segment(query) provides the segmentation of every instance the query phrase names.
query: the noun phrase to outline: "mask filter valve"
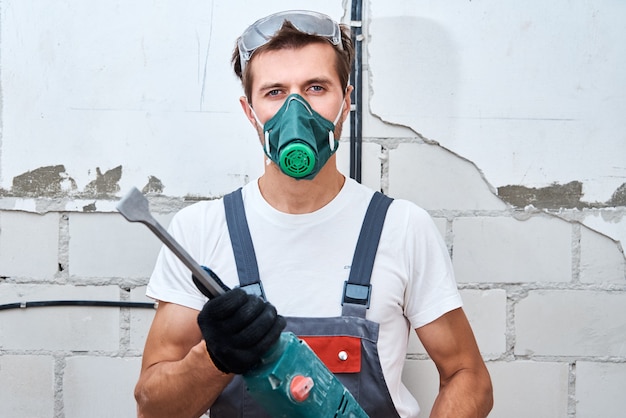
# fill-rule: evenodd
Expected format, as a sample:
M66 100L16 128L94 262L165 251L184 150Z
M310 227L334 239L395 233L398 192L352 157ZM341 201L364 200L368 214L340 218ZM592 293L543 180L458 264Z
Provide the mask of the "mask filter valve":
M279 164L283 172L295 178L301 178L307 176L314 170L316 163L316 157L314 152L309 145L299 142L290 142L280 151Z

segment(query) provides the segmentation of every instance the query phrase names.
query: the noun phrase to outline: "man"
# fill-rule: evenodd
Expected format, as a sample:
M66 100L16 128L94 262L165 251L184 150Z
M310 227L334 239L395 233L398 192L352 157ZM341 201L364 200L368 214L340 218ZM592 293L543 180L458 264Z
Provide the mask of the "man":
M148 295L160 301L145 347L141 374L135 392L140 417L198 417L210 408L212 416L265 416L245 395L238 375L253 369L285 328L301 336L323 337L323 341L341 341L336 336L358 336L356 351L339 350L339 368L351 364L337 374L371 417L416 417L420 407L400 381L409 333L413 327L440 372L440 391L432 410L432 417L485 417L492 407L491 381L463 311L445 246L427 213L410 202L384 198L337 171L335 153L343 122L349 113L351 86L347 85L354 51L347 28L324 15L303 11L278 13L255 22L241 36L233 56L234 71L242 80L245 96L239 99L245 115L258 132L267 163L262 177L223 199L197 203L178 212L170 226L170 232L200 264L210 267L232 291L207 300L208 290L196 288L188 270L166 249L161 252L148 287ZM366 247L373 244L371 275L355 249L362 229L369 232L370 221L364 221L370 202L377 201L387 210L379 237L364 240ZM364 270L364 283L353 283L352 272ZM253 293L263 294L267 302Z

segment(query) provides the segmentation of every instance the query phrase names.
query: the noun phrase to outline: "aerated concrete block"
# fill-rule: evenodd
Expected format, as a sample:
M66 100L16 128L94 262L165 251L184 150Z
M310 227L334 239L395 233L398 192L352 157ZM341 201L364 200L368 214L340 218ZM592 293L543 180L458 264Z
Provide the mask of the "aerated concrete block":
M153 319L155 314L155 309L130 309L130 349L132 350L143 351L146 339ZM153 303L155 301L145 296L146 287L142 286L131 290L131 300L137 302L148 302Z
M622 357L626 354L625 347L626 323L626 294L622 292L609 292L578 290L560 291L531 291L526 298L519 301L515 309L516 346L515 353L522 355L561 356L615 356Z
M361 150L361 183L377 191L381 191L381 145L373 143L362 143ZM346 177L350 176L350 142L342 142L337 151L337 167Z
M506 291L499 289L493 289L491 290L462 290L461 293L464 304L464 309L475 335L480 350L483 355L491 357L503 354L506 350Z
M581 231L580 254L580 281L584 283L626 283L626 261L616 242L603 235L583 227Z
M115 213L71 213L69 221L70 240L69 249L69 257L70 261L69 272L72 277L102 277L147 278L151 274L157 255L162 244L150 231L145 225L138 223L131 223L125 220L122 215ZM166 228L172 216L155 215L153 216Z
M488 362L487 366L491 376L494 392L494 406L489 418L546 418L567 417L568 395L568 363L516 361L514 362Z
M429 417L431 409L439 390L439 375L435 366L431 360L406 360L404 366L402 377L402 381L417 401L420 407L420 417Z
M0 276L7 277L32 278L37 279L52 279L59 268L59 216L56 212L43 215L23 212L0 211Z
M510 283L546 282L566 282L571 280L572 272L571 228L569 223L555 218L535 217L522 221L507 217L474 217L455 219L453 225L454 238L453 259L457 280L461 282L487 282Z
M581 361L577 363L576 372L576 418L594 418L600 416L604 418L620 418L625 415L626 407L626 398L624 395L624 388L626 388L626 363L597 363Z
M23 417L52 418L54 414L54 365L55 361L52 356L22 355L0 355L0 417Z
M118 351L120 342L120 325L119 308L103 307L61 306L63 307L32 307L21 309L3 311L0 323L0 348L10 350L36 350L44 352L59 350L84 351L96 350ZM0 303L66 300L119 300L119 288L115 286L96 286L92 287L63 285L4 284L0 296Z
M461 295L464 303L463 308L473 330L477 343L482 354L486 357L492 357L502 355L506 350L506 291L498 289L491 290L461 290ZM415 332L412 332L409 339L408 354L426 354L426 351L420 341Z
M64 372L63 385L64 411L66 418L82 418L86 417L95 418L126 417L136 416L136 405L133 394L134 388L139 375L141 361L139 357L129 358L80 356L67 358Z

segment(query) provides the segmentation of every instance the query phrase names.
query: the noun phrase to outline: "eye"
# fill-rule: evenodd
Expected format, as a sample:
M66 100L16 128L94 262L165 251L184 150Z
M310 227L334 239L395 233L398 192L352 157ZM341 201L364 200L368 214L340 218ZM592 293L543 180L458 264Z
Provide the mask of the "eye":
M320 92L324 91L324 87L320 85L314 85L310 87L310 90L314 92Z
M281 92L280 90L276 89L275 89L267 92L267 95L271 97L276 96L278 96Z

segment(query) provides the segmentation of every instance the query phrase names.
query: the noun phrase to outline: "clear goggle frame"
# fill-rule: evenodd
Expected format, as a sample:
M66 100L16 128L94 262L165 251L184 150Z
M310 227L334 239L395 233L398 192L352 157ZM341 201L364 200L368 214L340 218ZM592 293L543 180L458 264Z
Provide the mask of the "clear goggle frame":
M287 11L279 12L258 20L246 29L238 40L238 46L240 57L242 75L246 65L250 60L256 50L267 43L283 25L284 21L288 21L299 31L311 35L315 35L325 38L333 44L343 50L342 43L341 32L339 24L326 15L314 11L298 10Z

